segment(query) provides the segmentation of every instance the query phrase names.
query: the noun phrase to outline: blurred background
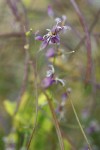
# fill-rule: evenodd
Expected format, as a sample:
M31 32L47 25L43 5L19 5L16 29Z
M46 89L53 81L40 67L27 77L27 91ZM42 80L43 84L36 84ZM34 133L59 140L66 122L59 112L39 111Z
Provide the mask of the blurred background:
M34 40L34 33L39 32L41 36L47 33L46 29L51 28L55 23L54 18L59 17L63 15L67 16L66 24L70 26L71 30L61 35L61 42L60 49L66 53L74 50L75 53L61 55L61 57L56 57L55 64L55 68L57 76L64 80L66 84L66 88L71 91L71 96L82 125L93 150L100 150L100 115L99 117L100 109L100 0L77 0L75 1L80 10L82 15L77 14L77 10L74 6L73 0L4 0L0 0L0 150L25 150L27 143L32 132L32 129L34 125L36 115L35 111L36 107L36 91L35 80L37 74L38 82L38 94L39 106L38 121L35 134L31 143L30 150L59 150L59 144L55 128L52 120L52 116L45 97L41 90L40 84L46 73L48 67L47 65L52 62L52 58L46 58L45 54L47 49L39 53L36 59L36 54L40 47L41 42ZM63 137L65 148L67 150L88 150L87 145L81 132L76 120L69 101L66 96L66 102L62 109L60 109L60 105L63 98L62 95L64 91L60 85L54 85L47 91L53 98L52 102L58 119ZM54 17L48 15L48 5L54 13ZM28 37L25 36L25 32L29 31L32 27L32 34ZM37 72L35 75L35 70L36 60L37 58Z

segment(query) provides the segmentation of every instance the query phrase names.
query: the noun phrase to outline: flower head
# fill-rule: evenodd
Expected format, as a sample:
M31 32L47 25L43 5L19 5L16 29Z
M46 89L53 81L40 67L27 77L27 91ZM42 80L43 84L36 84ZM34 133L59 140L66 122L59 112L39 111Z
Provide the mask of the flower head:
M50 44L55 44L55 43L59 45L60 43L60 38L59 33L62 31L66 32L65 31L65 30L69 30L71 28L68 26L63 25L65 24L65 20L66 20L64 16L61 18L56 18L55 21L56 21L56 25L53 26L52 29L47 29L48 33L43 36L41 36L39 35L34 38L37 40L42 41L42 43L40 49L41 50L45 48Z
M54 17L54 13L52 8L50 4L48 7L48 14L52 19Z
M66 101L67 97L68 97L67 92L66 92L62 94L62 101Z
M97 122L95 121L91 121L89 126L86 131L87 131L88 134L90 134L94 133L98 131L100 131L100 128Z
M55 84L60 83L64 86L65 85L63 80L56 77L55 76L55 71L53 65L49 65L49 69L50 68L46 73L46 77L43 79L42 84L43 89L44 88L48 88L49 87L54 83L57 83Z
M47 88L53 84L55 82L54 77L54 73L55 71L53 66L51 65L49 65L49 69L50 68L46 73L46 77L44 78L42 82L42 86L43 88Z
M49 48L46 53L47 54L45 54L47 58L50 58L56 56L56 52L55 52L54 48Z

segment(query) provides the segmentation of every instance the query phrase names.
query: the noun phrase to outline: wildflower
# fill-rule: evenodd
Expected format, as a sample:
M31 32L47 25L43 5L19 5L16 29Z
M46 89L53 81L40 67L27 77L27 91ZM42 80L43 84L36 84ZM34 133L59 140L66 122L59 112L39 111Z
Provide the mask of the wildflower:
M59 116L59 120L61 120L64 116L65 110L64 112L64 107L60 105L59 105L55 111L58 116Z
M61 102L56 110L57 113L61 113L59 112L63 111L63 109L65 105L67 97L67 93L63 93L61 97Z
M55 71L53 66L51 65L49 65L50 69L47 71L46 76L42 82L42 87L47 88L53 84L55 82L54 77L54 73Z
M84 108L82 111L82 118L86 120L86 118L87 120L89 116L89 112L87 108Z
M66 92L62 94L62 100L61 105L64 106L68 96L67 93L68 92Z
M63 93L61 97L61 101L59 105L58 106L55 111L56 111L56 112L59 116L59 120L60 120L64 117L65 109L64 108L66 107L64 107L66 103L67 97L67 92Z
M81 150L89 150L88 146L86 144L84 147L83 146Z
M51 6L49 4L48 9L48 17L49 15L52 19L54 17L54 13Z
M53 57L57 55L56 54L54 48L49 48L46 53L47 54L45 54L47 58Z
M55 76L55 71L53 65L49 65L49 68L51 68L47 71L46 76L43 80L42 82L42 86L43 88L47 88L53 84L53 83L57 83L55 84L60 83L61 83L63 87L65 85L63 80L56 77Z
M92 121L87 129L87 133L90 134L91 134L100 130L98 123L96 121Z
M50 86L55 82L52 77L45 77L42 83L42 84L44 88L48 88Z
M56 25L51 28L53 29L47 29L48 33L43 36L38 35L38 36L35 37L35 40L43 41L42 42L40 49L41 50L45 49L49 44L55 44L59 45L60 43L60 38L59 33L62 31L68 30L71 28L68 26L64 26L65 21L65 17L62 17L62 20L61 18L57 18L55 19L56 23Z

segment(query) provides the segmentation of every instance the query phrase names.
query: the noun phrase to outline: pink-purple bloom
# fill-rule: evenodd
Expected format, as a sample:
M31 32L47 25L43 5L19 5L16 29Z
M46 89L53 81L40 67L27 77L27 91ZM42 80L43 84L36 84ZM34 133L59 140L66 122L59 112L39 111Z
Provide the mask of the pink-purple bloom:
M67 92L66 92L62 94L62 101L66 101L68 96Z
M35 40L44 41L44 40L42 36L37 36L36 35Z
M56 54L54 48L49 48L46 53L47 54L45 54L47 58L50 58L56 56Z
M45 77L43 81L42 82L42 86L45 88L47 88L52 85L55 81L53 78L54 77Z
M54 77L54 69L52 65L49 65L50 69L47 71L46 76L43 80L42 82L42 86L43 88L47 88L53 84L55 82Z
M52 44L56 44L59 45L60 43L60 38L59 33L62 31L68 30L71 28L68 26L64 26L65 21L65 17L63 15L62 19L58 18L55 19L56 23L56 25L51 28L53 29L47 29L48 33L43 36L37 35L35 38L35 40L43 41L42 42L40 49L40 50L45 49L48 45Z
M43 80L42 83L42 87L44 88L48 88L49 87L54 83L60 83L64 86L65 85L63 80L56 77L55 75L55 71L53 65L49 65L49 68L51 68L47 71L46 76Z
M100 131L100 128L97 122L96 121L92 121L91 123L90 121L90 124L88 128L86 130L88 134L91 134L95 132Z
M49 15L52 19L54 16L54 12L50 4L48 7L48 17Z
M56 112L59 113L62 111L65 105L67 97L67 93L66 92L62 94L61 98L61 102L59 106L57 107Z

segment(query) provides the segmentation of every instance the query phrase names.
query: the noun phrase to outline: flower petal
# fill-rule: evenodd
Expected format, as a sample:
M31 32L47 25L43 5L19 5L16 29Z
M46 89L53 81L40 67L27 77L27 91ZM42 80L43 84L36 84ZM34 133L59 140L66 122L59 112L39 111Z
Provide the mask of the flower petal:
M66 33L67 30L71 30L71 27L69 26L63 26L62 29L63 33Z
M65 86L65 82L61 79L57 78L55 79L56 83L58 82L62 84L62 86Z
M43 37L38 35L38 36L35 37L35 40L43 41L44 40Z
M51 43L55 43L59 44L60 42L60 37L57 35L51 38Z
M47 41L43 41L40 47L40 51L46 48L48 44L48 42Z
M49 15L52 19L54 17L54 13L52 8L49 4L48 9L48 17Z
M54 20L58 23L57 24L61 22L61 18L57 18Z
M55 55L55 53L54 48L49 48L46 53L47 54L45 54L47 58L54 57Z
M42 81L42 86L43 88L47 88L53 84L54 82L54 81L51 77L47 77L43 79L45 80Z

